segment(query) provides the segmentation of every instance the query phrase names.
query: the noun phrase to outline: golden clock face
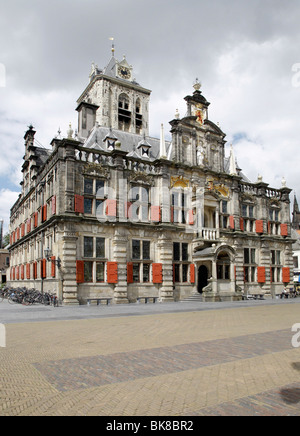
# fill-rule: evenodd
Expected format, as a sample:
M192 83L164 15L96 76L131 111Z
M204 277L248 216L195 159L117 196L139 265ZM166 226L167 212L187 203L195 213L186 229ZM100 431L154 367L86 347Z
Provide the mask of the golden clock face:
M120 66L118 69L118 72L121 77L127 79L129 79L131 75L130 70L128 68Z

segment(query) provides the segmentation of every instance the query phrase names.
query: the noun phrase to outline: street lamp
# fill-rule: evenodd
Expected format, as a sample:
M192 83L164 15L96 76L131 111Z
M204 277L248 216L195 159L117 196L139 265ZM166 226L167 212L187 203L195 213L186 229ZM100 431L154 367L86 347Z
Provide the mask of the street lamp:
M44 251L45 259L46 257L47 261L49 261L58 266L59 269L61 266L61 262L60 258L56 259L53 259L52 256L51 250L48 248L47 247Z

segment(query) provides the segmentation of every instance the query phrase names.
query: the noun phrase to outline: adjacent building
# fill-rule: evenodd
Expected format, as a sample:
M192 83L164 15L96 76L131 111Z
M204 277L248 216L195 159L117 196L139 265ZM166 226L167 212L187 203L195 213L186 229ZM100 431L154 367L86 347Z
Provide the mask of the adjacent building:
M191 93L185 97L186 113L183 117L177 112L170 122L171 141L165 141L164 125L159 138L149 137L149 104L151 91L137 83L132 68L125 58L119 62L113 53L110 61L103 71L93 64L88 85L77 100L78 128L76 132L70 127L66 138L55 137L47 150L35 144L35 129L30 125L25 135L22 193L11 210L10 233L10 284L55 292L65 304L85 304L89 298L111 297L115 303L136 302L139 297L156 296L163 302L179 301L199 292L205 301L240 300L244 294L259 294L271 298L281 293L284 285L293 281L293 264L289 190L284 181L279 189L272 188L260 178L252 183L238 166L232 148L229 156L225 156L225 134L209 117L209 103L202 93L200 84L197 79Z

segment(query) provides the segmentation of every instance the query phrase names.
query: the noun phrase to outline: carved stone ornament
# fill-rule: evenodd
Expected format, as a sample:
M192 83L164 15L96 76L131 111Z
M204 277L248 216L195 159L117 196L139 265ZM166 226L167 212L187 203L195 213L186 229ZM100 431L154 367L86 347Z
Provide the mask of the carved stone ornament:
M256 202L256 200L254 196L250 194L246 193L243 193L241 196L241 201L255 204Z
M91 176L91 175L96 176L100 176L105 178L108 179L110 178L110 170L102 165L103 164L87 163L89 164L85 164L83 168L83 174Z
M138 171L131 175L130 174L129 181L132 183L140 183L145 185L154 186L154 181L153 177L146 173L141 171Z

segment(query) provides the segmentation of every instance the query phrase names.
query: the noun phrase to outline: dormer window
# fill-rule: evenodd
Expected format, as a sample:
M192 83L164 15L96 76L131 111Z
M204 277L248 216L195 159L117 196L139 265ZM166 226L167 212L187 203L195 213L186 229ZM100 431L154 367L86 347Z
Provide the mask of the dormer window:
M115 141L113 140L107 139L107 150L110 151L114 150L115 146Z
M150 158L149 157L149 148L143 147L142 148L142 157Z
M108 151L113 151L115 149L115 145L117 140L117 138L113 133L111 127L110 130L108 134L106 136L103 141L106 145L107 152Z
M145 136L144 136L143 140L139 142L137 149L140 150L141 156L143 158L149 158L150 156L150 154L151 144L147 142Z

